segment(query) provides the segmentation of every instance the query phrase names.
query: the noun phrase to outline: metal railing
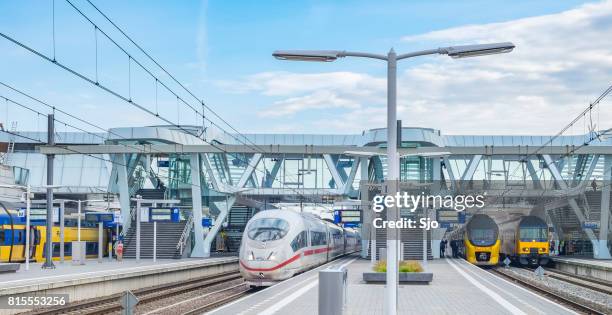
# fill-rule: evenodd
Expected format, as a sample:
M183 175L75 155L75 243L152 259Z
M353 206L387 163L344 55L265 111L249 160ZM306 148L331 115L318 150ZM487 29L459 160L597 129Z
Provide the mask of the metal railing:
M182 256L188 240L192 229L193 227L193 214L188 217L185 226L178 243L176 249L179 250L180 255Z

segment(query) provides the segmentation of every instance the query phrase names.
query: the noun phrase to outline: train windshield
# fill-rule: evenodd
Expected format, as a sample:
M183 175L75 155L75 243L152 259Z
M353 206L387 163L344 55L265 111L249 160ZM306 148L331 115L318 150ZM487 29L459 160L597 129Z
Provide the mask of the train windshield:
M289 223L283 219L273 218L264 218L256 220L250 224L249 229L247 234L250 239L258 241L272 241L282 239L287 233L289 229Z
M474 245L481 246L488 246L494 244L496 240L495 230L491 229L474 229L476 228L469 230L469 236L470 240Z
M547 234L547 228L545 227L521 227L520 230L520 237L521 241L527 242L534 241L534 240L538 242L546 242L548 237Z

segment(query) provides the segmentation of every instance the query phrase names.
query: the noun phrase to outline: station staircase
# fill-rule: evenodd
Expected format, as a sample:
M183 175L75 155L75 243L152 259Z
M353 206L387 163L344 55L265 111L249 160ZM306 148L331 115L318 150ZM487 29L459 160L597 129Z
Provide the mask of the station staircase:
M181 258L181 254L177 247L186 224L186 221L181 222L157 222L157 259L177 259ZM154 226L154 222L141 222L140 258L147 259L153 258ZM132 225L125 236L124 241L124 259L136 258L136 224L132 221Z
M247 223L252 217L255 214L256 210L250 207L239 205L234 205L230 210L228 218L228 225L224 230L227 235L227 242L228 252L238 252L240 246L243 233ZM212 248L216 250L216 238L214 242L213 240Z
M574 242L575 246L575 254L583 256L592 256L592 245L585 233L583 228L577 216L568 204L566 200L554 200L549 206L548 214L561 229L569 240ZM583 195L576 197L576 201L587 221L600 222L601 214L601 190L593 191L588 189ZM592 230L596 235L599 235L599 227Z
M403 255L402 260L422 260L423 254L423 233L422 229L416 228L408 229L410 228L401 229L400 240L401 244L403 247ZM387 229L379 228L375 229L376 239L376 252L379 253L381 249L387 247ZM432 260L433 258L431 246L431 231L428 231L426 236L429 241L427 243L427 259ZM371 254L368 250L368 259L371 259ZM385 210L382 214L383 220L385 217Z

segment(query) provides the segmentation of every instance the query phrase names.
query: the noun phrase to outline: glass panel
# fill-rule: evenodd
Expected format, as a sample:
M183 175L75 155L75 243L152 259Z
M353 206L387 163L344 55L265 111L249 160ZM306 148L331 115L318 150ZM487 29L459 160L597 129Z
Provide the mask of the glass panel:
M520 237L521 241L527 241L525 242L536 240L534 241L543 242L547 241L547 229L545 228L534 227L532 228L521 228L520 231Z
M262 241L270 241L282 239L287 233L289 228L288 222L282 219L268 218L260 219L255 221L249 226L248 231L248 237L253 240Z

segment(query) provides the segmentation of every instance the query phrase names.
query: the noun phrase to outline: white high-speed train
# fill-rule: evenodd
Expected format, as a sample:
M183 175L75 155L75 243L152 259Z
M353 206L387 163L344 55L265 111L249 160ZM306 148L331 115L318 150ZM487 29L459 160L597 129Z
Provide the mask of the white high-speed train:
M239 255L241 274L248 284L252 286L268 286L291 277L296 274L323 264L343 255L354 252L359 251L361 247L361 239L359 233L350 229L345 229L311 214L282 210L266 210L258 213L249 221L243 234Z

